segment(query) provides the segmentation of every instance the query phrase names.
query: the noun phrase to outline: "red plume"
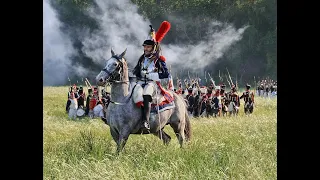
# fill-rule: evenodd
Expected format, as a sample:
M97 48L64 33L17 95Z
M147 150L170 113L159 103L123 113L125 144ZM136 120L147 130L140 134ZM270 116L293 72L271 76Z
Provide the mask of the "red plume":
M171 26L171 24L167 21L163 21L160 26L160 27L156 33L155 40L160 43L166 34L169 30Z

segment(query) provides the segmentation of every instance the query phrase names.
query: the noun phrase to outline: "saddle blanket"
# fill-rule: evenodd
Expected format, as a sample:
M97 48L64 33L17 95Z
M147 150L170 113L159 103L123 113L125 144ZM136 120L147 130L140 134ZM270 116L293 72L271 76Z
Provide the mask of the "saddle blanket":
M160 105L152 104L151 107L151 111L150 113L156 114L158 113L158 109L157 109L159 105L159 113L169 109L171 109L175 107L174 101L171 101L173 102L163 104L162 102Z

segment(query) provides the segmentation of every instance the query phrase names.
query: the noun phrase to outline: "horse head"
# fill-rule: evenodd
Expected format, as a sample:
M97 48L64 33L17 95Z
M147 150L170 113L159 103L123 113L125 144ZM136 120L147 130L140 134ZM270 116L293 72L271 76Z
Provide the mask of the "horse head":
M107 83L105 82L110 82L121 81L124 75L124 68L127 68L126 58L125 60L124 56L126 54L126 50L119 55L114 53L113 49L111 47L111 58L110 58L107 60L106 60L104 68L101 71L96 77L96 82L98 86L103 86Z

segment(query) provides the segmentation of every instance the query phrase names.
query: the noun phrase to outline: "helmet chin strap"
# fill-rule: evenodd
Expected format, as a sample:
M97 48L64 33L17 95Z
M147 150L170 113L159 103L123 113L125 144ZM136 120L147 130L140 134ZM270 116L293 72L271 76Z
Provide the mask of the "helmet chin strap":
M144 54L144 57L149 58L150 58L154 55L151 53L148 55Z

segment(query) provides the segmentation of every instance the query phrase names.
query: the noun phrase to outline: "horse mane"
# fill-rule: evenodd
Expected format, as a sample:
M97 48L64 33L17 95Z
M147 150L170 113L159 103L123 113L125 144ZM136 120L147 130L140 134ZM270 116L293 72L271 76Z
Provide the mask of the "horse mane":
M128 80L128 65L126 59L123 57L124 60L120 62L122 62L122 64L123 68L122 66L123 72L121 76L121 79L124 80Z

